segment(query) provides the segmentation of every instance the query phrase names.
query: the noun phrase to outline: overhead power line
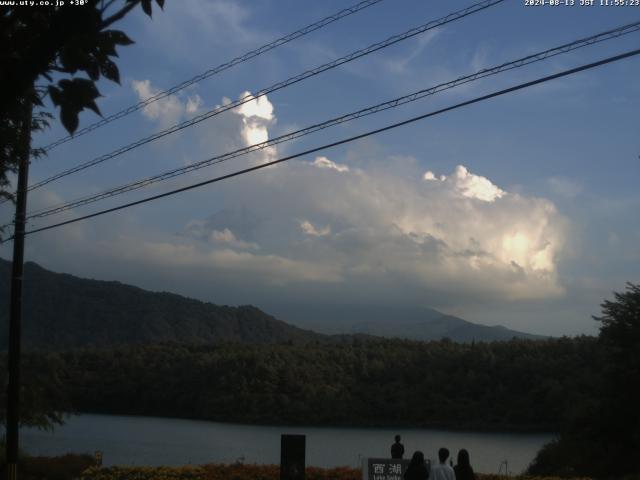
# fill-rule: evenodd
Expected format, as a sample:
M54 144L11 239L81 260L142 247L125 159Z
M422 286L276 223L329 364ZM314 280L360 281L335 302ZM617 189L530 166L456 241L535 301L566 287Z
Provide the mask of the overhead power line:
M180 91L199 82L283 45L348 16L381 2L382 0L365 0L316 22L275 40L258 48L208 70L192 78L148 98L79 130L72 135L65 136L43 147L44 151L49 151L60 145L137 111L157 101Z
M127 152L168 135L192 126L207 119L251 101L319 74L412 37L473 14L500 3L506 0L484 0L468 7L449 14L437 20L432 21L381 41L320 66L289 78L259 91L254 95L247 95L238 100L203 113L189 120L180 123L101 156L49 177L30 186L28 190L33 190L59 179L112 159Z
M444 108L424 114L371 131L334 142L317 147L272 161L200 182L132 202L127 203L76 218L39 228L26 231L25 235L37 233L99 216L156 200L207 185L215 183L307 155L348 143L390 130L450 111L477 103L563 77L611 63L640 54L640 48L607 58L571 69L523 83ZM14 237L11 237L1 243L8 241Z
M138 189L194 171L295 139L336 125L403 105L452 88L490 76L528 65L578 49L635 32L640 31L640 21L622 26L514 60L493 67L480 70L472 74L459 77L451 81L428 88L372 106L318 123L296 131L201 161L196 163L166 171L156 175L141 179L94 194L29 213L26 219L42 218Z

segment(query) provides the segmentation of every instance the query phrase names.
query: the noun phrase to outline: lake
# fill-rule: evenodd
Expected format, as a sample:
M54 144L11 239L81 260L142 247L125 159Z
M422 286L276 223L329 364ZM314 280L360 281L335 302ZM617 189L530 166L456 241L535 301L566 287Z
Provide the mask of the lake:
M64 426L57 427L53 433L29 429L21 429L21 448L34 455L60 455L68 452L89 453L99 450L104 453L104 465L175 465L242 462L261 464L278 464L280 456L280 435L284 433L307 434L307 465L324 467L343 466L359 466L363 457L387 457L395 434L401 434L408 458L416 450L422 450L427 458L435 459L439 447L447 447L455 457L459 448L465 448L470 452L472 465L476 471L486 473L504 472L506 460L509 472L516 474L525 469L540 447L552 438L552 434L463 432L431 429L405 429L260 426L165 418L87 414L69 417Z

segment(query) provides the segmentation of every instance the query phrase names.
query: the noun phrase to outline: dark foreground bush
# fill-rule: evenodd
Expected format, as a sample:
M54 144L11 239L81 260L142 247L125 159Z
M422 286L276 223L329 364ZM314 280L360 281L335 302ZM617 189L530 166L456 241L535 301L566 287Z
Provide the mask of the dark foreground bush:
M279 465L238 465L210 464L199 466L169 467L125 467L91 468L84 473L79 480L279 480ZM347 467L327 468L307 467L305 473L305 479L310 480L362 480L362 469ZM511 480L560 480L556 477L507 477ZM478 474L478 480L506 480L505 476ZM589 479L572 479L576 480L591 480Z
M576 457L568 446L567 448L566 442L562 442L558 440L554 440L541 448L527 470L527 474L535 476L556 476L564 478L577 477L577 473L574 467L567 465L567 459Z
M241 465L209 464L200 466L166 467L117 467L99 468L95 467L88 470L82 475L81 480L229 480L279 480L280 476L279 465ZM340 467L327 469L315 467L306 467L305 478L309 480L362 480L362 470L348 467Z
M95 464L95 458L89 455L73 454L67 454L63 456L53 457L34 457L25 455L20 458L18 466L18 477L22 480L70 480L79 478L84 471ZM3 461L0 467L1 469L0 478L4 479L6 475L6 465Z

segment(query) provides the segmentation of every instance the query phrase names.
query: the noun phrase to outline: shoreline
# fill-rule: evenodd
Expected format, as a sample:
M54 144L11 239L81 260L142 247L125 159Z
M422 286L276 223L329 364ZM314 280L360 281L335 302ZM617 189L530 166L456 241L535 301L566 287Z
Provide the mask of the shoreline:
M557 435L559 431L548 426L516 425L501 426L482 424L463 424L455 425L444 423L435 423L419 425L414 425L398 423L379 423L359 424L355 423L345 424L324 423L246 422L230 419L218 419L183 416L169 416L149 415L142 413L125 413L94 411L65 412L64 417L90 415L97 415L119 417L138 417L168 420L180 420L252 427L315 428L366 429L383 429L393 431L398 429L409 430L431 430L447 432L512 434L528 434Z

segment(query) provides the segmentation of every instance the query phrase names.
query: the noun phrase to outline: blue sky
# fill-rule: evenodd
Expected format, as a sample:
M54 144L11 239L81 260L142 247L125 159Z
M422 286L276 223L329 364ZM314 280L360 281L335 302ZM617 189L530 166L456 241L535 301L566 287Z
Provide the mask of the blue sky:
M28 237L27 258L52 269L94 278L119 280L151 289L171 291L222 304L256 304L275 314L287 311L287 320L303 320L306 309L328 304L350 306L430 306L472 321L550 335L595 333L598 325L589 316L598 313L601 301L639 277L640 241L638 178L640 168L638 127L640 62L637 57L448 113L367 139L175 197ZM408 40L225 113L94 168L34 191L29 206L40 208L189 163L448 80L640 19L640 7L572 6L525 6L523 1L509 1ZM171 1L150 20L138 11L119 25L137 44L119 50L122 85L101 82L100 109L107 115L351 4L343 1ZM385 0L379 4L200 83L172 97L53 150L48 158L33 163L30 176L34 182L219 105L471 4L461 1ZM70 218L346 137L537 77L639 47L639 32L496 76L327 131L110 200L35 222L33 226ZM64 134L56 124L33 143L44 144ZM81 127L97 120L92 112L81 115ZM5 245L0 253L7 259L11 253ZM7 220L10 212L5 205L0 213Z

